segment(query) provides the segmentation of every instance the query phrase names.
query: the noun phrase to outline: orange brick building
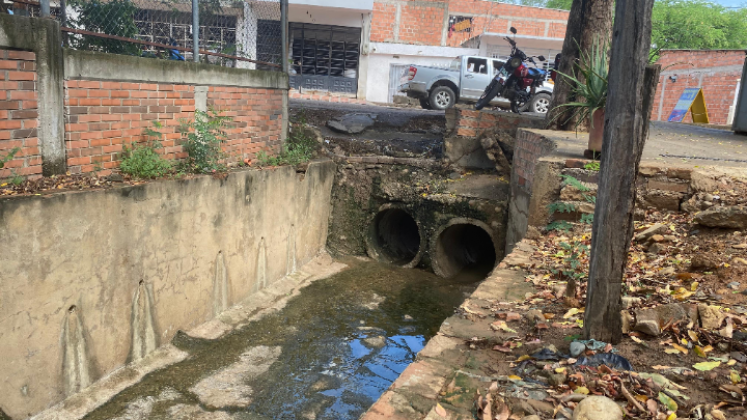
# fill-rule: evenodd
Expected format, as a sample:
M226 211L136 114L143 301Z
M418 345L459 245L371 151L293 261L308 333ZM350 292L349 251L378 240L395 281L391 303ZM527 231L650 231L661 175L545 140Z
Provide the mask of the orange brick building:
M508 53L508 46L502 39L512 26L519 30L517 41L528 54L542 54L549 57L561 49L568 17L568 11L507 4L483 0L290 0L292 56L295 65L291 79L291 98L306 98L344 102L364 101L375 102L390 102L396 91L398 75L410 64L444 66L458 55L484 55L497 57ZM325 39L320 48L327 48L327 38L332 49L331 60L319 62L320 36ZM353 51L358 51L357 61L347 61ZM344 68L335 61L335 54L344 59Z
M736 103L745 57L745 50L666 50L661 52L661 57L658 62L663 66L653 110L651 120L667 121L684 89L689 88L702 88L706 103L710 123L722 125L731 124ZM692 122L691 114L687 114L683 122Z

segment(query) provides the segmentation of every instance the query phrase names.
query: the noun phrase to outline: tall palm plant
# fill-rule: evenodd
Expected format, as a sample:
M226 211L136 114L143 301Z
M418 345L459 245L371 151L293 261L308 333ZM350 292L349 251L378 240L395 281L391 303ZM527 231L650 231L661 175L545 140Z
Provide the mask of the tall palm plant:
M572 85L572 92L578 100L560 105L559 108L566 108L555 118L567 116L568 120L576 118L576 129L586 120L590 120L592 129L594 127L593 116L596 111L604 111L606 104L608 89L608 82L609 64L607 51L608 47L607 43L599 42L595 40L589 51L582 51L578 62L574 63L574 76L558 72L566 81Z

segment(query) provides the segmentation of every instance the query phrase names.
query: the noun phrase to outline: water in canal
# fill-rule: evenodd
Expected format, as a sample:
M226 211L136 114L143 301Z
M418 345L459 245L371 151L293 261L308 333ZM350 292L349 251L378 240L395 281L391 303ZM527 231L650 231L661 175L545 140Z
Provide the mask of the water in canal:
M162 419L171 418L238 419L299 419L356 419L370 407L408 365L442 323L474 288L484 273L470 273L446 281L426 271L391 267L372 262L346 261L350 268L329 278L317 281L306 287L281 310L270 314L217 340L200 340L181 336L173 343L190 354L186 360L146 376L142 382L122 392L102 407L88 415L85 419ZM226 397L235 401L220 401Z

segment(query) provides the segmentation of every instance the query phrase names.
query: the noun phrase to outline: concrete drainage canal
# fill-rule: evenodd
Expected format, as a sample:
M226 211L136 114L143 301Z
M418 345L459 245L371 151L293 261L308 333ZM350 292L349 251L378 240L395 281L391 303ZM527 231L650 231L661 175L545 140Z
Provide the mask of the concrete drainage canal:
M437 332L441 323L474 287L455 278L445 280L430 272L350 258L342 260L350 267L335 275L312 283L285 304L282 310L273 311L217 340L199 339L181 333L174 339L174 345L189 354L186 360L146 376L144 380L120 393L106 404L88 415L87 419L235 419L356 419L369 408L411 362L429 339ZM404 252L394 256L412 257L413 247L392 248ZM397 212L388 216L398 221Z
M253 309L226 310L226 296L232 296L231 282L255 282L254 278L242 278L219 263L216 272L216 320L188 332L179 332L170 344L187 355L182 360L149 373L86 415L86 420L111 419L194 419L245 420L357 419L390 387L432 336L503 256L509 191L507 182L493 171L461 173L444 167L435 161L413 161L407 164L350 163L338 161L332 186L329 230L323 233L327 251L347 268L334 274L318 273L299 263L298 272L283 251L294 255L308 245L294 237L305 233L304 228L293 227L282 236L293 237L293 245L264 249L277 239L268 234L260 244L261 258L251 254L246 261L269 273L282 260L282 268L290 275L284 280L262 282L257 299L267 299ZM235 257L220 254L218 262ZM215 326L228 327L213 334Z
M189 355L185 360L146 376L142 381L118 394L107 403L88 415L85 419L253 419L356 419L370 407L415 358L427 342L495 263L496 253L489 227L471 219L455 219L438 229L430 242L424 239L423 230L409 212L396 206L385 206L372 219L368 234L371 255L381 261L373 261L350 257L339 259L349 267L338 273L311 283L294 296L245 325L217 339L204 339L181 333L172 341L175 346ZM431 254L433 268L437 274L416 267L426 254Z

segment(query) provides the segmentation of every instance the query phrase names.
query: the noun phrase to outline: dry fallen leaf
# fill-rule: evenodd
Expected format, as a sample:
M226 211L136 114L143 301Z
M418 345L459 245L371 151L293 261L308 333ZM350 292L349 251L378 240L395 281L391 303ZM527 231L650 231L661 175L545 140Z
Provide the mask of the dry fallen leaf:
M436 414L437 414L442 417L446 417L447 416L447 412L446 411L440 404L441 403L437 403L435 410Z
M687 355L689 353L688 349L678 344L674 343L672 343L672 347L673 347L683 354Z

